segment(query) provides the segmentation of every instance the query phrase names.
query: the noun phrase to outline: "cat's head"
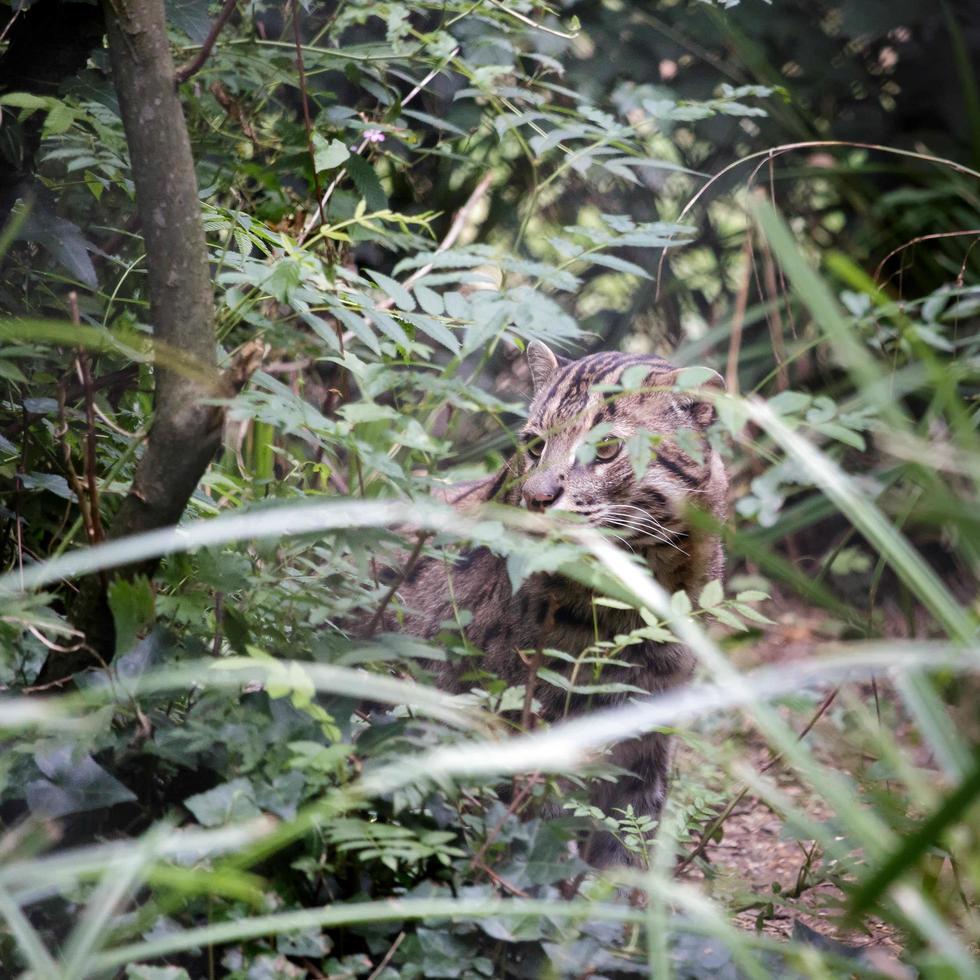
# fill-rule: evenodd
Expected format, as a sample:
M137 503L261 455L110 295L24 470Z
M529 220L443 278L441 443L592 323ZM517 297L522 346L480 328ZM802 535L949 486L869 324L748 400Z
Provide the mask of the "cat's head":
M571 361L558 358L546 345L533 340L526 353L535 390L521 438L522 450L518 461L523 505L537 511L553 509L576 513L595 526L615 528L617 534L632 541L670 539L685 532L684 516L691 505L723 518L727 504L727 480L722 461L708 443L705 432L716 416L709 390L683 391L672 390L679 371L660 357L606 352ZM625 372L629 390L603 392L595 387L620 384ZM649 432L649 455L639 446Z

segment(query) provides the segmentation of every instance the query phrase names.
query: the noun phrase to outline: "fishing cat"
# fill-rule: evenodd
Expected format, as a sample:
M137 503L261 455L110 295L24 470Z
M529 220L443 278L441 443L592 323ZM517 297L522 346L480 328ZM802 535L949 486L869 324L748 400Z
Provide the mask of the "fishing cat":
M687 520L692 505L724 521L727 503L727 479L722 460L704 436L714 416L713 404L702 394L670 390L679 372L660 357L605 352L570 361L558 358L547 346L534 340L527 353L534 392L516 456L495 476L447 488L438 495L464 510L492 500L541 512L556 510L575 513L591 525L608 529L645 561L654 576L670 593L682 588L692 595L723 572L723 552L718 535L698 529ZM381 626L431 639L458 608L472 613L465 637L485 654L480 667L514 685L533 683L542 718L547 721L624 701L634 695L568 696L565 690L531 678L528 662L540 648L556 648L576 657L597 639L610 639L644 624L635 612L594 605L591 590L562 577L543 573L533 574L514 592L503 559L483 546L463 551L454 564L435 558L422 558L410 568L399 588L400 611L388 609ZM611 761L633 775L593 786L592 802L609 814L631 805L637 815L659 816L664 803L670 765L669 736L653 733L615 746ZM692 655L682 646L647 641L625 647L615 658L632 666L604 666L601 683L621 682L655 694L689 677ZM594 835L586 857L597 866L630 861L631 857L611 834ZM624 442L641 429L655 435L654 454L638 477ZM441 666L440 686L458 692L469 688L464 672L474 669L472 660ZM592 429L602 424L591 462L581 462L576 450ZM631 390L609 393L595 388L617 384L627 370ZM545 665L554 670L570 666L549 658ZM683 429L687 438L673 439Z

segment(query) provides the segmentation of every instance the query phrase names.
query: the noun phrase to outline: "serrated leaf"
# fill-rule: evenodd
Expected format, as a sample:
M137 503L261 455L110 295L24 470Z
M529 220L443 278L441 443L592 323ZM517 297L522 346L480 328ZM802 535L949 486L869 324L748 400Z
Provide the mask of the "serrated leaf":
M368 211L375 212L382 211L388 209L388 200L376 172L371 164L360 156L355 154L350 157L347 162L347 171L366 206Z

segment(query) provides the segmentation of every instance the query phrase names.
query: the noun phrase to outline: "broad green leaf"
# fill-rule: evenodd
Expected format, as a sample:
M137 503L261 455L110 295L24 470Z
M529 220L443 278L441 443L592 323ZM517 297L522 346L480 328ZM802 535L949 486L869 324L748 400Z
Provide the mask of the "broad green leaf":
M314 166L317 172L335 169L347 161L351 156L348 147L338 139L332 139L328 141L318 134L313 134L314 156Z

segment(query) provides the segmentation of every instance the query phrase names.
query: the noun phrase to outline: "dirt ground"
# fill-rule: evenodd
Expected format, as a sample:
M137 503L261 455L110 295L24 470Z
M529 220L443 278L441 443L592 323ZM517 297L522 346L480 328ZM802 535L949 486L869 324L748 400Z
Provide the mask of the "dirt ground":
M808 844L781 836L782 820L759 798L746 794L725 822L721 840L708 844L703 855L710 866L708 878L696 864L690 864L679 873L682 880L701 881L712 894L727 901L735 913L735 923L748 930L760 929L768 935L785 938L794 934L811 930L828 940L861 951L861 959L886 975L901 978L913 976L912 971L899 961L900 938L890 926L877 920L868 921L866 932L844 929L840 891L830 882L797 889L807 861ZM733 657L744 667L788 663L812 652L814 647L829 640L826 613L799 604L775 600L763 611L776 622ZM766 773L817 822L834 817L827 803L798 781L792 772L777 763ZM758 772L771 761L771 752L761 737L750 734L744 748L746 759ZM773 883L777 883L785 902L773 893ZM901 624L893 623L896 635L905 632ZM683 748L677 764L684 765ZM819 867L819 850L813 854Z

